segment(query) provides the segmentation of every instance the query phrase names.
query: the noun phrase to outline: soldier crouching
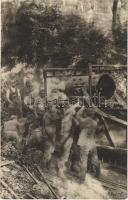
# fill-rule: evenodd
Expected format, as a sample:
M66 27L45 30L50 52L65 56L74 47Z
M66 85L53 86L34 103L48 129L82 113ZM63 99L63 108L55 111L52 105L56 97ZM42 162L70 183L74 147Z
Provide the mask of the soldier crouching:
M4 131L6 140L8 141L12 140L14 142L15 140L16 148L20 150L22 147L22 135L20 129L20 124L18 120L16 115L12 115L10 118L10 120L4 123Z

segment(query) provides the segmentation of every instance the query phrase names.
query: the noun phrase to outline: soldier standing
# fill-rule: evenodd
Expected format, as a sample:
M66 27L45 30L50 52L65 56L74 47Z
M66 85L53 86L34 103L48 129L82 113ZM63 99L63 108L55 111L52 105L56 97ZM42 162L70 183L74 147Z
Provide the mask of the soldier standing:
M52 158L52 155L55 149L56 143L56 141L58 137L59 132L58 127L58 123L60 123L61 114L60 113L56 107L56 105L49 105L49 106L45 112L43 118L43 123L45 135L45 139L44 156L43 160L44 162L44 166L47 167L48 167Z
M76 111L75 110L78 105L72 105L72 106L68 108L65 110L63 118L61 123L61 127L60 140L58 149L60 150L60 154L54 154L54 158L56 162L56 167L58 171L57 170L58 175L62 177L63 179L65 176L65 171L67 171L67 167L66 165L69 159L70 152L73 142L73 135L72 131L73 119L74 116Z
M81 168L79 176L81 182L84 182L87 170L88 160L88 156L91 151L93 153L92 158L93 159L95 158L96 161L98 161L98 157L96 149L95 137L95 133L97 126L97 124L99 120L96 116L94 111L92 110L94 109L89 109L89 108L85 110L85 107L82 107L78 112L76 117L79 123L80 127L80 132L77 144L80 146L80 158Z
M42 121L43 117L43 116L45 109L45 93L43 88L41 88L39 94L39 95L35 100L34 107L34 111L36 118L38 118L39 123L40 121L40 125L44 125L42 123L43 119Z

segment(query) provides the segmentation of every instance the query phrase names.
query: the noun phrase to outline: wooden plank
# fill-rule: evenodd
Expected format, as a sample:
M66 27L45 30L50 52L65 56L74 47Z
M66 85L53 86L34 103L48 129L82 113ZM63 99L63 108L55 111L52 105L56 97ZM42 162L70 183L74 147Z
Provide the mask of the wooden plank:
M29 193L27 193L26 196L27 196L31 199L36 199L34 196Z
M115 147L114 143L110 135L108 127L106 122L104 118L104 117L101 116L101 119L103 123L105 130L105 134L109 142L112 147Z
M120 95L119 96L117 92L115 92L114 95L119 105L123 105L121 106L126 107L126 103Z
M92 69L99 68L99 66L101 70L105 69L103 70L107 71L110 70L108 71L125 70L123 69L127 70L127 65L122 65L118 66L114 65L92 65ZM86 69L84 68L78 69L74 69L70 67L68 68L50 68L44 69L45 72L60 71L66 71L64 72L69 71L77 71L82 72L80 71L84 72L87 72L87 67Z
M115 148L110 146L102 145L98 145L97 147L111 150L117 150L118 151L119 150L123 152L123 153L127 153L127 149L125 148L121 148L117 147Z
M69 71L76 71L81 72L82 70L82 72L86 71L87 73L87 69L79 69L65 68L48 68L43 70L45 71L43 72L52 72L56 71L54 72L62 71L66 71L64 72Z
M45 184L47 185L49 189L55 197L55 198L59 199L58 195L57 195L51 186L47 181L44 176L39 166L36 166L37 169L42 177Z
M117 123L121 124L125 126L127 126L128 124L127 122L123 120L109 114L107 114L102 111L92 103L92 107L96 113L103 117L111 120ZM86 90L87 89L83 89L84 97L86 98L84 98L86 102L89 106L90 108L90 98Z
M13 164L16 162L14 161L1 161L0 166L1 167L8 165Z
M1 179L0 178L0 183L10 192L12 196L14 196L15 199L20 199L18 197L12 189Z
M126 126L128 125L128 123L125 121L116 117L109 114L104 113L104 112L97 108L96 107L96 112L100 115L101 115L105 118L113 120L111 121L115 121L115 122L123 125Z
M44 78L44 89L45 97L47 97L47 83L46 72L44 70L43 74Z
M92 100L92 66L90 64L89 69L89 90L90 100Z
M32 174L28 169L27 167L23 165L24 170L25 169L28 174L33 180L36 184L39 184L39 182Z
M105 134L110 144L110 145L114 147L115 146L109 133L109 131L106 123L104 117L112 120L118 123L120 123L124 125L128 125L126 124L128 123L123 120L121 120L113 116L107 114L102 111L97 107L92 103L94 102L91 102L91 106L94 110L100 117L104 125L105 129ZM85 98L86 96L85 100L89 107L90 107L90 98L86 90L84 89L83 91Z

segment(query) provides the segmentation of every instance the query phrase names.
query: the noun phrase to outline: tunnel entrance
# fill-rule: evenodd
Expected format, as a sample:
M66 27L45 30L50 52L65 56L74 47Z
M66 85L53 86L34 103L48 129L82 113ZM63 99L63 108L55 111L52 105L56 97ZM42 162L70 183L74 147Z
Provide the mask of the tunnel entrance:
M101 76L96 86L96 90L101 93L101 96L105 97L107 99L111 98L113 96L116 89L115 81L114 81L112 77L111 77L107 74L105 74Z
M113 96L116 89L116 85L115 82L112 77L108 74L103 74L105 75L98 76L98 77L92 87L92 93L95 93L97 91L98 94L100 91L100 96L104 97L105 99L109 99ZM65 92L68 97L74 96L78 96L82 97L84 95L83 93L83 89L82 89L85 85L87 90L89 93L89 85L86 81L86 84L83 80L83 85L79 86L79 82L78 81L74 83L73 81L69 81L66 85Z

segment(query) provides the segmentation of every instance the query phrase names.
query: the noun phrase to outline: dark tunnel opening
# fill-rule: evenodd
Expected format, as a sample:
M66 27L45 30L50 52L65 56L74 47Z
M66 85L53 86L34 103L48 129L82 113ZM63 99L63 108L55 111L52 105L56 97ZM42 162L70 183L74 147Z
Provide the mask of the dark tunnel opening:
M116 89L115 81L114 81L112 77L111 78L108 74L104 74L106 75L101 76L96 86L96 89L99 93L100 91L101 96L105 97L107 99L111 98L113 96Z
M96 85L95 86L95 90L93 86L92 90L92 94L93 93L97 91L99 93L100 91L100 96L106 98L104 99L109 99L113 96L116 89L116 85L115 82L111 76L107 74L105 74L101 76L100 77ZM74 82L70 82L68 83L67 83L66 87L65 92L68 97L73 97L78 96L82 97L84 94L83 95L83 90L81 86L80 88L78 83L78 85L73 83ZM89 85L86 85L87 90L89 93Z

